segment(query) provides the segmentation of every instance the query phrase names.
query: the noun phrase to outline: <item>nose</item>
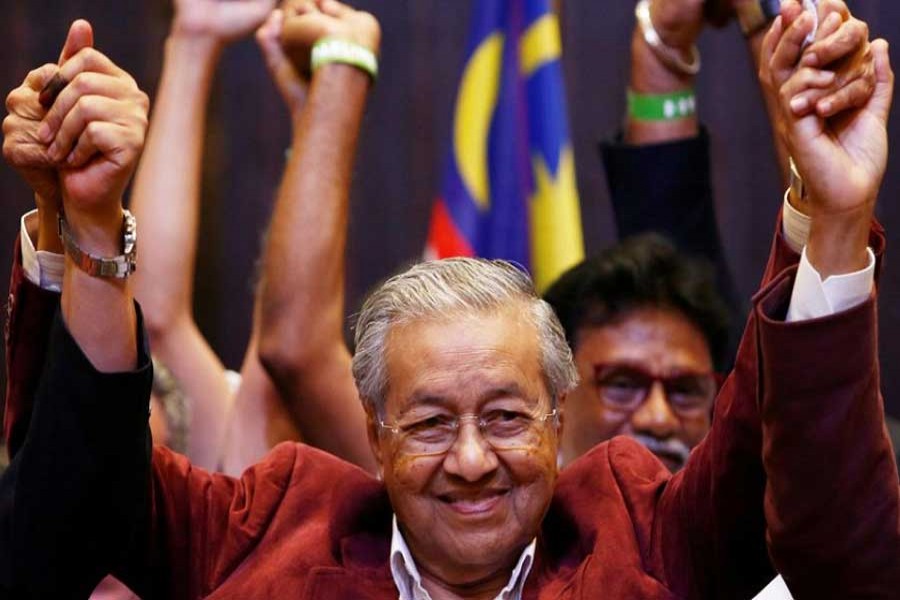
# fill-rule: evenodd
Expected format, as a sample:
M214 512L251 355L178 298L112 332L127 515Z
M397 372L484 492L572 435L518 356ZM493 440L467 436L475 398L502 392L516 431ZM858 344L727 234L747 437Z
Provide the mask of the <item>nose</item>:
M448 473L459 477L469 482L478 482L498 468L498 459L496 454L481 434L476 422L466 420L460 422L457 439L446 455L443 465L444 470Z
M632 413L631 424L635 432L648 434L660 439L665 439L675 434L679 427L679 421L667 401L664 388L660 381L654 382L642 404Z

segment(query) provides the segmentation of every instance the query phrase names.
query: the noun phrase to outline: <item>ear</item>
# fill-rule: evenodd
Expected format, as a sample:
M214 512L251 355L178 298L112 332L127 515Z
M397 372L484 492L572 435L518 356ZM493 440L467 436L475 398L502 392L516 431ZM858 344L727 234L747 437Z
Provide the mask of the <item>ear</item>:
M92 27L89 22L83 19L78 19L71 24L70 28L58 62L61 65L84 48L89 47L93 47L94 40Z
M564 423L565 409L565 403L569 394L563 393L558 397L556 406L558 411L557 420L557 436L561 439L563 431Z
M375 459L380 480L383 472L383 455L381 443L379 420L375 414L372 403L364 399L364 404L366 412L367 428L368 441L373 455Z

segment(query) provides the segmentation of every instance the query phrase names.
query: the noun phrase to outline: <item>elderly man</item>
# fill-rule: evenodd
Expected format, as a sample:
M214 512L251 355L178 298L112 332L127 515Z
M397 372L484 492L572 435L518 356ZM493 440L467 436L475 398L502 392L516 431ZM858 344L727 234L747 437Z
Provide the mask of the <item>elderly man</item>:
M70 233L63 296L27 441L1 482L0 589L19 597L80 597L110 569L145 598L397 598L476 598L607 597L614 598L749 597L771 576L766 547L797 595L890 596L900 584L900 499L879 403L870 223L887 151L885 125L893 86L885 43L876 43L877 87L865 106L844 117L839 146L818 117L789 118L788 144L806 181L813 226L800 268L787 268L778 243L766 285L757 297L735 370L716 404L714 427L680 473L673 476L639 445L622 437L601 445L558 476L556 462L565 393L576 383L571 355L553 311L535 295L529 279L508 264L462 259L419 265L385 283L368 300L359 317L353 371L367 414L370 444L382 474L382 483L338 459L301 445L283 444L239 480L205 474L163 447L147 451L148 361L128 281L99 277L74 260L76 246L99 261L122 252L121 178L133 168L135 127L118 127L70 165L61 166L75 137L36 134L60 172L61 196ZM296 148L323 185L344 185L369 77L370 51L377 49L378 29L372 18L333 2L321 2L323 13L299 17L316 39L327 38L329 60L317 64ZM812 22L801 18L784 32L776 23L770 41L772 77L788 113L790 99L807 88L811 71L793 68ZM31 76L13 96L7 131L27 138L43 117L37 93L52 74L46 69ZM136 113L143 100L122 84L109 93L128 95L107 106L109 120ZM13 144L5 154L25 174L37 158ZM839 361L819 351L827 343L841 349ZM764 499L757 489L763 466L768 480ZM96 116L82 120L84 132L110 129L91 125ZM832 478L822 479L818 461L828 461ZM751 417L760 402L762 430ZM871 239L880 254L882 237ZM65 66L67 80L78 72Z

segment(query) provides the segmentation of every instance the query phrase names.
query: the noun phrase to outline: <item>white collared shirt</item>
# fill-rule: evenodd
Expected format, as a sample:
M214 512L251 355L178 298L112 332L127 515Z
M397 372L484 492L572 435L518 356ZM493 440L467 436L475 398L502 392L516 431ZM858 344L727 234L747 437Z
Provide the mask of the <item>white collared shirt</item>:
M424 587L422 583L422 578L403 536L398 527L396 516L394 516L390 556L390 564L393 577L399 593L399 600L431 600L431 596ZM509 582L494 600L521 600L525 582L530 572L534 559L536 547L536 540L532 540L522 553L511 575Z

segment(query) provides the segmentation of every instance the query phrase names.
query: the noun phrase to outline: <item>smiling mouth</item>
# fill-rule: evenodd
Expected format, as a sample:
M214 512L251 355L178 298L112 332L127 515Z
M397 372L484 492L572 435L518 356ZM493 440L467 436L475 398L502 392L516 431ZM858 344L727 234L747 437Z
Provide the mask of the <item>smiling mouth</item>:
M480 494L476 497L462 497L451 494L441 495L437 498L454 512L463 516L480 516L488 514L507 496L509 490L495 490Z

